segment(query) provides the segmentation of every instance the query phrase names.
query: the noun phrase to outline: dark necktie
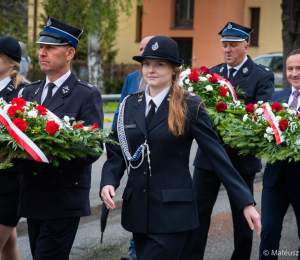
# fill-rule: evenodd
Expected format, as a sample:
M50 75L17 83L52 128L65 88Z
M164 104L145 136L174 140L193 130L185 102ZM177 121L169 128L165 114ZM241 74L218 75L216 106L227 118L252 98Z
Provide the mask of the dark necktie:
M233 77L233 73L237 70L233 68L232 67L229 71L229 82L232 82L234 75Z
M154 102L153 101L152 99L150 102L151 107L146 118L146 124L148 129L148 125L149 126L151 121L153 118L155 114L155 107L156 107Z
M48 90L47 95L42 105L44 106L48 106L47 105L51 99L52 97L52 91L53 89L56 85L54 83L50 82L49 84L48 82Z

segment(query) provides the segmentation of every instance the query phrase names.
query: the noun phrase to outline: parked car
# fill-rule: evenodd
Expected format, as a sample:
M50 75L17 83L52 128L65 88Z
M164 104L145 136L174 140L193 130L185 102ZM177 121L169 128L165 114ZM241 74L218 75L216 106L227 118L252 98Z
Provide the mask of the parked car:
M283 53L269 53L271 54L266 54L258 56L254 58L253 59L254 62L260 64L264 65L264 66L268 67L274 72L275 80L274 84L282 86L282 80L283 74L282 76L283 62Z

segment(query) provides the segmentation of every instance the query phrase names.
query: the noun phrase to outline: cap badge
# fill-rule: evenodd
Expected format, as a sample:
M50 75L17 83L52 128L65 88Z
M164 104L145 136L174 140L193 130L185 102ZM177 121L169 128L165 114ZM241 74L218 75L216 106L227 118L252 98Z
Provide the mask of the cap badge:
M229 23L227 29L230 30L233 28L231 23Z
M159 46L157 42L156 43L152 45L152 50L155 51L159 48Z
M225 67L221 67L220 72L223 72L224 68Z
M52 23L50 17L47 22L46 27L50 27Z
M243 73L247 73L248 72L248 68L246 67L244 68L243 69Z

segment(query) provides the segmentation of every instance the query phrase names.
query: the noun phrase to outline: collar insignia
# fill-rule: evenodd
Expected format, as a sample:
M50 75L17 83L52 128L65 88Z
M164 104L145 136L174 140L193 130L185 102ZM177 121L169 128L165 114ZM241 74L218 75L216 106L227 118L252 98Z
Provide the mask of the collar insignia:
M225 67L221 67L220 72L223 72L224 68Z
M40 87L35 91L34 95L37 95L40 89Z
M11 85L10 84L7 88L8 91L12 92L14 89L15 88Z
M248 68L246 67L244 68L243 69L243 73L247 73L248 72Z
M62 89L62 94L67 94L70 90L71 89L67 86L64 86Z
M157 42L156 43L152 45L152 50L155 51L159 48L159 46Z

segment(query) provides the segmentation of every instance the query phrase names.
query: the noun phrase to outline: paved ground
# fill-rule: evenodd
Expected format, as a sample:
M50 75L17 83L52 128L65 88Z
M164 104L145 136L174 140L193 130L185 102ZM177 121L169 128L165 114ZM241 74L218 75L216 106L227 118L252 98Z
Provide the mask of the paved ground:
M92 180L90 198L93 215L89 217L82 218L71 253L70 260L119 260L122 255L126 253L129 245L131 234L123 229L120 224L120 208L110 212L110 215L104 237L103 244L100 244L100 219L101 201L98 197L102 166L106 158L103 156L93 165ZM226 191L221 188L213 213L211 225L205 258L207 260L229 260L233 248L233 239L232 232L233 232L229 202ZM286 250L290 251L297 250L299 243L297 235L297 226L295 217L292 208L290 208L285 218L282 235L281 250ZM32 260L31 256L25 222L24 220L19 226L18 239L18 246L21 254L22 260ZM255 199L258 204L257 208L260 212L261 184L259 173L256 178L255 191ZM259 238L254 237L253 251L251 260L258 260ZM120 201L122 192L126 184L127 178L126 173L121 181L121 185L117 192L116 201ZM192 162L196 152L197 146L194 142L191 152L190 169L193 172ZM298 259L296 258L280 257L279 260ZM110 128L111 123L105 123L105 128Z

